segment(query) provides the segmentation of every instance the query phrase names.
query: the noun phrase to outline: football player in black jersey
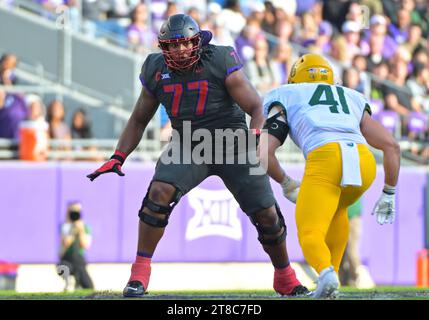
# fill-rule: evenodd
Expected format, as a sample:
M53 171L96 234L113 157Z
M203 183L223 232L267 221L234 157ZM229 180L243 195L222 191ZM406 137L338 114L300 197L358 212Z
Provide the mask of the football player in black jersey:
M264 124L264 119L261 99L242 71L242 65L233 47L210 45L211 33L200 29L197 23L189 16L182 14L177 14L169 17L160 30L158 37L161 53L153 53L148 56L142 67L140 78L143 88L130 118L119 140L116 151L109 161L87 177L92 181L101 174L114 172L123 177L121 168L126 158L137 146L148 123L154 115L160 103L164 105L171 121L173 130L182 135L186 122L190 123L192 132L198 129L204 129L214 134L215 129L248 130L245 117L245 112L251 117L250 128L256 135ZM248 170L255 166L248 162L243 164L183 163L165 163L161 157L157 163L155 172L139 212L140 217L138 247L136 259L132 266L130 279L123 293L125 297L142 297L148 288L151 269L151 259L168 223L169 216L180 198L212 174L220 177L258 231L258 239L269 256L274 267L274 290L282 295L305 295L309 292L297 279L295 273L290 264L286 248L286 225L273 194L267 174L251 175Z

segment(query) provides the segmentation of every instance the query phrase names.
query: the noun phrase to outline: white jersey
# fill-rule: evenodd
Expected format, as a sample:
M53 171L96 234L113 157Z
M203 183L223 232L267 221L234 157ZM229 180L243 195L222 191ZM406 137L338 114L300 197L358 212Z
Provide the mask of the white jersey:
M309 152L327 143L346 141L361 144L367 143L360 130L360 123L365 110L371 111L368 103L365 97L357 91L338 85L331 85L319 83L301 83L297 84L287 84L271 91L264 97L264 108L266 115L269 108L273 103L282 105L285 109L287 122L290 129L289 135L294 142L303 152L306 159Z

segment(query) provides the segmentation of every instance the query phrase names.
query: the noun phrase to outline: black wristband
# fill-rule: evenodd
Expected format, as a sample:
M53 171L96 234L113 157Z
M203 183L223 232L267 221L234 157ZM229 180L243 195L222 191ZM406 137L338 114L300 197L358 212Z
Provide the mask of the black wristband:
M383 193L384 193L388 195L394 195L395 193L395 187L389 186L390 185L385 185L383 189Z

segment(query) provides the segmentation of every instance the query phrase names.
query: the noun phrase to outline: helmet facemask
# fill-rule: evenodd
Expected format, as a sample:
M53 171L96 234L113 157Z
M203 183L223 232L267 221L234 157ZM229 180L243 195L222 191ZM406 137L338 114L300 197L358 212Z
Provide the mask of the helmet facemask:
M185 38L159 40L159 48L161 49L166 63L169 68L175 70L185 70L197 63L200 58L201 42L201 36L198 32L197 34L191 37ZM178 50L170 51L170 44L176 43L177 44L192 41L192 47L188 49L182 50Z

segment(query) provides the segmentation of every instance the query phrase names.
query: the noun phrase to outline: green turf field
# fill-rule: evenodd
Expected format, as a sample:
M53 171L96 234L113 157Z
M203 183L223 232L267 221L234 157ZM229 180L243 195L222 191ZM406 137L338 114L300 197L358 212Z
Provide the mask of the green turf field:
M284 299L310 299L308 298L298 298L280 297L270 290L260 290L206 291L156 291L150 292L142 299L149 300L172 300L176 299L187 300L197 300L202 299L207 300L258 300L273 299L277 300ZM374 289L360 290L354 288L342 287L340 290L340 295L339 300L429 300L429 288L403 287L389 287L378 287ZM63 300L86 299L90 300L97 299L123 299L121 292L103 291L79 290L74 292L60 293L19 293L12 291L0 291L0 300L34 299L37 300Z

